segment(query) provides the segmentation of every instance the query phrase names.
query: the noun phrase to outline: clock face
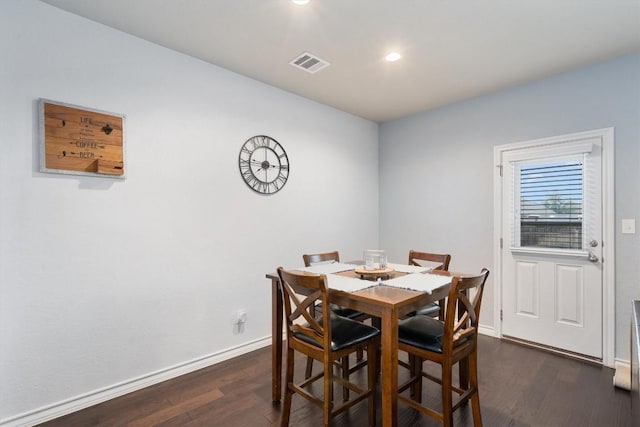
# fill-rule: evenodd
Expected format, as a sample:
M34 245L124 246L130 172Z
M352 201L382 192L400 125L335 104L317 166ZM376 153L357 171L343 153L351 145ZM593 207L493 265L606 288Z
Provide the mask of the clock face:
M239 166L242 177L247 185L255 191L262 194L273 194L279 191L286 183L289 175L289 162L286 152L276 140L268 136L259 135L250 138L244 143L240 151L239 158Z

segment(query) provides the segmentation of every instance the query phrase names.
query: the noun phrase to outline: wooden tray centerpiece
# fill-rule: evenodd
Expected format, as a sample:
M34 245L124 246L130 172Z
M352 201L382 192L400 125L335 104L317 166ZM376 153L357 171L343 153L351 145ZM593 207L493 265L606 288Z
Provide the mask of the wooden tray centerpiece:
M360 275L362 279L366 277L370 278L387 277L395 270L393 268L387 267L369 270L364 267L365 266L355 267L354 272Z

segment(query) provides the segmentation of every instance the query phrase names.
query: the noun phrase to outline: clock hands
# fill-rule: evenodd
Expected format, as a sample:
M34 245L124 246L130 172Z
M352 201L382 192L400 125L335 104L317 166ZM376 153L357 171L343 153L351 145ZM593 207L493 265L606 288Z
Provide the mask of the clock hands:
M251 163L255 164L260 165L260 168L258 170L262 169L273 168L280 168L282 167L278 164L279 165L269 163L267 160L263 161L256 160L252 159L251 162Z

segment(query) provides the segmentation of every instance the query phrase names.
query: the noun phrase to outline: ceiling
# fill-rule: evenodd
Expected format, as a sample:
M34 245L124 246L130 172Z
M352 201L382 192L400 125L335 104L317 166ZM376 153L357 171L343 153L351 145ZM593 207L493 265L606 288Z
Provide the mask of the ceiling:
M41 0L47 3L95 21L285 90L371 120L380 122L401 117L640 50L640 0L313 0L304 7L285 0ZM293 67L288 63L306 50L331 64L314 74ZM403 59L392 63L386 62L383 57L392 50L399 52Z

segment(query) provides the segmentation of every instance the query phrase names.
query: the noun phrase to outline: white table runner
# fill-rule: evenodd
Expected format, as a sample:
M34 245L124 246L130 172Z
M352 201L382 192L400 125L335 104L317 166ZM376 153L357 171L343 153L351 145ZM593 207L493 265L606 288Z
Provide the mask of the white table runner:
M417 266L411 265L402 264L388 263L387 266L394 269L395 271L407 273L424 273L432 270L432 267Z
M364 280L357 278L347 277L335 274L328 274L327 279L329 288L346 292L354 292L374 286L378 285L378 282L374 281Z
M332 262L330 263L319 263L312 265L308 267L298 267L293 270L319 274L329 274L353 270L358 266L354 264L341 263L337 262Z
M348 292L354 292L374 286L383 285L423 292L430 294L435 290L451 282L452 277L432 274L408 274L404 276L392 279L380 281L370 281L333 274L327 274L328 286L332 289Z
M451 277L433 274L407 274L407 275L399 277L393 279L385 280L379 283L389 286L392 286L407 289L424 292L431 294L433 290L443 286L451 282Z
M339 263L325 263L321 264L316 264L309 267L303 267L295 268L295 270L317 274L326 274L329 288L346 292L354 292L381 284L384 285L424 292L431 294L433 290L445 285L451 282L452 277L432 274L421 274L432 269L430 267L412 266L401 264L389 264L388 266L399 272L410 273L403 276L392 279L377 281L366 280L334 274L340 272L352 270L359 266L353 264Z

